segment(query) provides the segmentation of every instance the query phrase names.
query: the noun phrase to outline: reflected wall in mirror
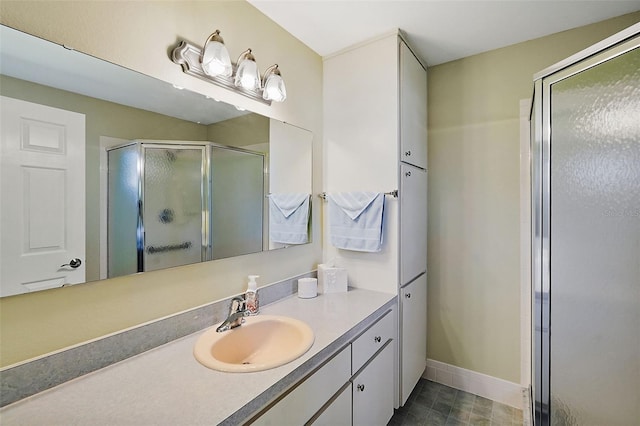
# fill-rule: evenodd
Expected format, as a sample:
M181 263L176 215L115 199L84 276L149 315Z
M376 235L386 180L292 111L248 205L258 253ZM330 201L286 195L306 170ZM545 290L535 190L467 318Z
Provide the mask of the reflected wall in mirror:
M304 206L310 202L312 165L312 136L311 132L178 88L167 83L3 26L0 27L0 111L2 115L0 195L0 295L4 296L97 280L119 275L244 254L308 242L308 237L282 242L270 239L269 194L307 197L290 217L304 216ZM127 185L137 197L116 199L116 183ZM134 146L135 155L116 157L117 147ZM158 181L151 181L151 165L158 172ZM299 235L302 221L290 225ZM131 240L125 248L113 244ZM191 227L185 225L188 217L194 220ZM166 259L177 253L177 259Z

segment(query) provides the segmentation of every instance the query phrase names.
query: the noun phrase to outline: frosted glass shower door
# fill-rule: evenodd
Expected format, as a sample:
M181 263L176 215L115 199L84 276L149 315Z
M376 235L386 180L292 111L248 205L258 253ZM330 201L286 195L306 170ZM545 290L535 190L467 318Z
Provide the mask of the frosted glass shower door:
M263 214L265 198L264 181L265 159L263 154L213 145L211 155L211 173L212 183L211 198L212 202L211 215L211 237L212 259L218 259L263 251Z
M108 277L110 278L139 272L137 246L138 220L139 179L138 172L138 159L139 151L137 143L116 148L108 152L108 247Z
M206 210L204 169L205 159L205 146L160 146L143 144L144 171L143 208L144 239L143 270L148 271L199 262L206 260L206 246L203 247L204 219Z
M551 425L637 425L640 418L640 47L635 46L604 53L551 76L544 84L544 96L549 100L550 148L550 239L549 284L550 306L550 403Z

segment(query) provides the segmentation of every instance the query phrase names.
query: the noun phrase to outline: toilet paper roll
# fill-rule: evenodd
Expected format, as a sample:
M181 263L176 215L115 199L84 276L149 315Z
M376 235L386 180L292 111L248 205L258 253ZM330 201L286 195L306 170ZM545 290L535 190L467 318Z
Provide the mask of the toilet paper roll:
M302 278L298 280L298 298L313 298L317 296L317 278Z

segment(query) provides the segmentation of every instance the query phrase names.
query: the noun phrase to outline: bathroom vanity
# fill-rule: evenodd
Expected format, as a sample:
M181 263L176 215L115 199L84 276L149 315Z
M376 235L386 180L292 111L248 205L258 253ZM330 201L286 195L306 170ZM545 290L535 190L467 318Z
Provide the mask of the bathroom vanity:
M301 299L293 295L262 308L261 314L286 316L306 322L313 330L315 339L309 351L290 363L268 370L250 373L225 373L204 367L193 357L193 348L203 330L7 406L0 410L2 424L90 424L94 425L159 424L302 424L309 422L316 424L386 424L392 415L394 406L393 367L397 354L396 341L396 295L359 289L352 289L346 293L320 295L313 299Z

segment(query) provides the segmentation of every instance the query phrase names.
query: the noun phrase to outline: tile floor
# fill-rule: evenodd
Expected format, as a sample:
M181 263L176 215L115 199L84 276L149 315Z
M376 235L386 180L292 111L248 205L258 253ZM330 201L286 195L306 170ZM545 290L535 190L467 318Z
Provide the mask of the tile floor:
M434 382L421 379L410 396L406 404L396 411L387 426L401 426L416 425L425 426L454 425L519 426L523 424L522 411L506 405Z

